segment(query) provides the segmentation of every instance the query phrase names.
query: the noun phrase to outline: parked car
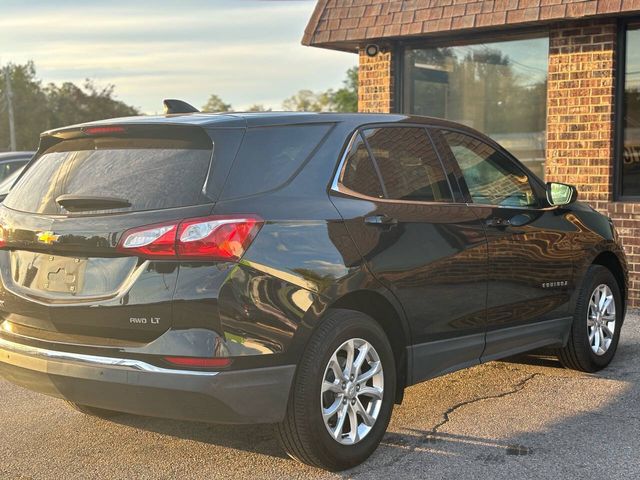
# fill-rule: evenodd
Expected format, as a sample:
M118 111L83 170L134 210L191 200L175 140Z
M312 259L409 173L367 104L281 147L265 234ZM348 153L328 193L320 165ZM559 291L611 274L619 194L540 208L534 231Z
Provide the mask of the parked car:
M34 156L35 152L31 151L22 151L18 152L10 152L0 153L0 182L4 181L8 177L13 174L16 170L21 169Z
M578 201L575 187L541 181L498 144L474 130L448 121L402 115L283 113L236 114L178 114L102 121L45 132L37 155L0 206L0 374L21 386L66 400L83 413L105 417L117 412L218 423L273 423L289 456L332 471L353 467L371 455L383 437L395 403L401 403L406 387L442 374L541 347L555 348L563 366L592 373L608 365L616 351L627 306L627 263L612 220Z
M12 186L15 182L24 168L24 166L20 166L9 175L0 182L0 202L4 201Z

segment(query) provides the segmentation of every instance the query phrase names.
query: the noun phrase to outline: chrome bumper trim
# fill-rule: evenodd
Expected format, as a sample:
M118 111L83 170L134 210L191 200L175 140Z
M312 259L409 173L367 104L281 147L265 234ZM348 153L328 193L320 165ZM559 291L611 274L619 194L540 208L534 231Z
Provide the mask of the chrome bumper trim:
M98 356L57 351L25 345L13 342L0 338L0 362L45 373L49 371L49 362L66 363L90 367L105 367L134 372L145 372L163 374L210 377L218 375L220 372L169 369L155 366L139 360Z

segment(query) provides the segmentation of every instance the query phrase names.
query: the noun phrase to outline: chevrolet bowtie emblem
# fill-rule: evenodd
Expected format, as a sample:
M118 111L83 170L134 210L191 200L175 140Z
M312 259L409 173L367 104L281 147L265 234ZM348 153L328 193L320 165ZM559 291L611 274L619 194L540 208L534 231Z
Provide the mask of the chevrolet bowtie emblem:
M46 231L42 232L37 233L37 240L42 243L44 243L50 245L52 244L59 239L60 235L57 235L50 231Z

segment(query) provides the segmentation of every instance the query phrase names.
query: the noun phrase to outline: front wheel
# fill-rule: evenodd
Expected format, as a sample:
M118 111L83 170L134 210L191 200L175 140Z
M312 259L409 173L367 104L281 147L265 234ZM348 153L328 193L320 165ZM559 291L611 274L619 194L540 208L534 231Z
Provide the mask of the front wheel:
M567 345L559 351L558 356L561 362L565 367L586 372L595 372L607 366L613 358L617 349L623 320L624 308L621 292L616 280L612 273L605 267L598 265L592 265L587 271L577 302L572 325Z
M311 465L330 470L342 470L356 466L368 458L378 446L386 430L392 411L395 396L396 372L393 352L384 331L373 319L360 312L336 309L330 311L310 340L298 367L285 419L277 428L277 434L284 449L292 458Z

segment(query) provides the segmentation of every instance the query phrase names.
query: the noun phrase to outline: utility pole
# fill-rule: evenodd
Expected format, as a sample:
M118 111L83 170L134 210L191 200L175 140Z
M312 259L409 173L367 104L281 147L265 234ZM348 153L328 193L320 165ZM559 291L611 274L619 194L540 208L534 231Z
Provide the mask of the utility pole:
M17 151L16 143L15 124L14 120L13 99L12 89L10 75L10 69L8 65L4 69L6 87L5 89L5 93L7 108L9 124L10 146L10 151Z

